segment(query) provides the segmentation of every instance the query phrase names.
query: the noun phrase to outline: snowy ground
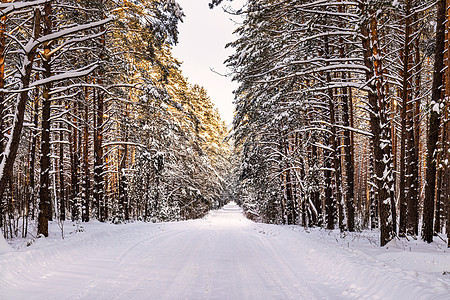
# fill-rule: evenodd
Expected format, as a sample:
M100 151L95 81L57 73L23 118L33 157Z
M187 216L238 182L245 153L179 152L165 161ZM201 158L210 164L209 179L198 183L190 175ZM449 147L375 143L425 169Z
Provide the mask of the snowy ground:
M173 223L154 224L138 223L122 225L101 224L95 221L84 225L84 232L76 231L76 227L65 228L65 240L61 239L59 228L53 224L51 238L39 239L30 246L22 245L18 250L8 251L0 244L0 261L0 299L224 299L449 299L450 289L450 253L439 240L429 245L413 240L396 240L384 248L377 247L377 236L368 232L341 236L338 231L313 230L308 232L297 226L277 226L254 223L245 219L239 207L230 203L224 209L212 212L202 220ZM14 247L21 246L16 240Z

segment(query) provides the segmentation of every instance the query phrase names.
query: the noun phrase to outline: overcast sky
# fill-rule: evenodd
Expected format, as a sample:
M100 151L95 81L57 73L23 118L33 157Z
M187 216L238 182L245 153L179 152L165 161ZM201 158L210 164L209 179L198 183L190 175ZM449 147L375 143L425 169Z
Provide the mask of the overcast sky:
M229 15L223 12L223 8L219 7L212 10L208 7L209 0L176 0L183 8L185 15L184 22L179 24L179 43L174 49L174 56L183 62L181 69L191 84L198 84L205 87L210 97L215 104L227 125L231 125L234 109L232 91L237 87L236 83L232 83L230 77L221 76L211 71L211 68L221 74L225 74L229 72L223 64L224 60L234 51L231 49L225 49L225 45L235 39L232 34L237 25L231 20ZM236 7L244 0L234 0L233 6ZM228 1L224 5L231 5Z

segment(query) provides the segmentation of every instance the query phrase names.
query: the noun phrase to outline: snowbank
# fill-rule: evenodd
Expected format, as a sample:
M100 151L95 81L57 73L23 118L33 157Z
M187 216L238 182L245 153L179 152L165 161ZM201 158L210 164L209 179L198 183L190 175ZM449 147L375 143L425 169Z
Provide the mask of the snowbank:
M4 238L2 234L0 234L0 254L6 252L12 251L12 249L9 245Z

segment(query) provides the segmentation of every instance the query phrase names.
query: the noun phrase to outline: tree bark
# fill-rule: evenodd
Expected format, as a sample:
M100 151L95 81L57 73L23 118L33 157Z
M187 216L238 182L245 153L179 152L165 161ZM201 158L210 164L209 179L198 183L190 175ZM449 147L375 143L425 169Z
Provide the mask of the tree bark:
M411 175L406 173L409 169L406 159L406 151L407 119L407 114L408 108L412 100L411 93L412 92L410 82L411 74L410 70L411 38L411 17L405 17L404 20L404 28L405 34L404 39L404 43L401 55L403 67L401 72L402 80L401 96L402 100L401 107L401 138L400 142L401 144L399 164L400 171L399 184L399 196L400 210L399 231L400 235L405 235L407 226L407 214L408 204L407 195L410 195L409 192L410 187L407 183L407 179ZM411 10L411 5L410 0L405 0L405 15L410 16Z
M64 127L62 122L60 122L60 127L59 125L60 131L59 138L60 142L59 149L59 191L60 211L60 215L59 217L61 221L65 221L66 217L65 211L66 209L66 195L64 171L64 143L62 142L64 138L64 134L63 131ZM61 107L63 104L61 100L61 102Z
M3 200L3 195L12 172L13 167L17 153L23 128L24 116L26 104L29 98L27 89L29 86L32 72L32 68L36 53L36 48L32 48L29 53L25 53L26 58L26 62L23 68L23 75L21 78L21 91L18 96L15 109L15 119L10 132L10 137L7 142L3 152L1 153L0 162L0 196ZM39 9L35 9L34 16L34 31L35 35L34 38L38 38L40 35L40 21L41 17Z
M5 33L6 27L6 20L8 19L4 15L0 20L0 153L3 153L4 149L4 136L3 131L4 105L5 97L3 90L5 82L4 80L5 72L5 55L6 37ZM0 194L0 229L3 225L4 205L2 194Z
M97 218L103 223L107 218L107 210L104 199L105 188L103 174L104 169L103 152L103 138L104 108L103 93L99 91L94 90L94 134L93 138L94 148L94 180L93 184L94 188L93 194L95 205L97 209ZM100 39L101 48L100 51L100 59L103 60L104 56L103 52L105 51L106 39L105 35L102 35ZM100 69L99 73L98 84L102 85L103 81L102 77L104 72ZM104 30L104 26L100 26L100 31Z
M29 203L31 203L33 207L33 210L30 217L34 220L36 205L36 193L35 189L36 187L35 168L36 162L37 140L39 116L39 92L37 91L35 92L34 107L33 120L34 128L31 130L32 134L31 142L30 159L30 164L29 168L30 176L30 180L28 188L29 190ZM39 76L37 73L36 77L38 78Z
M353 147L353 143L350 129L343 129L344 138L343 140L345 156L344 155L345 163L346 184L345 195L347 214L347 230L351 232L355 230L355 212L354 189L355 185L354 180L354 170ZM352 100L348 87L342 87L342 110L343 126L346 128L353 127L353 123L351 119L352 115ZM340 46L339 48L340 58L345 58L345 43L342 37L339 40ZM347 79L346 72L342 72L342 79L345 83ZM344 6L340 5L338 9L340 13L344 13Z
M95 117L94 146L94 199L97 209L97 215L100 221L103 222L106 220L105 210L103 200L104 195L103 172L103 152L102 147L103 133L102 135L103 127L103 95L96 91L95 96L96 104Z
M89 88L87 87L85 88L84 117L83 140L83 149L82 151L83 157L83 180L82 214L82 222L88 222L90 218L90 183L89 160L89 127L88 129L89 121Z
M339 227L343 231L342 193L341 186L341 174L340 151L338 147L338 140L335 124L336 126L334 95L333 90L329 87L327 90L327 97L325 102L328 104L330 129L331 134L324 136L328 136L327 144L329 144L333 151L324 151L324 155L328 155L327 161L333 159L335 191L334 196L331 196L326 198L327 203L326 212L328 218L327 222L327 226L329 229L334 228L335 218L335 211L336 205L338 209ZM328 36L324 36L324 54L319 51L319 55L324 55L325 60L330 58L330 46ZM331 177L325 181L331 185L326 187L326 194L329 193L328 189L330 189L332 184L331 173L327 170L324 174L327 176ZM330 72L326 72L325 76L321 74L326 80L327 85L331 85L331 76ZM330 65L327 61L326 66Z
M420 127L420 114L421 116L420 107L421 77L421 71L422 67L421 64L420 41L417 37L414 46L414 63L416 67L414 71L415 75L415 90L413 103L411 103L408 118L408 122L410 127L407 133L408 147L410 152L408 155L409 159L408 166L411 170L407 172L412 175L409 182L408 181L410 195L407 196L408 201L407 224L407 233L416 236L418 235L419 210L419 183L420 177L419 171ZM416 22L419 18L419 13L415 13L414 22Z
M287 215L287 224L295 224L296 220L296 210L294 198L293 193L291 173L290 165L286 163L285 182L286 199ZM289 138L284 144L285 157L288 157L289 153L288 154L289 148Z
M367 8L362 3L360 7L362 15L368 15L368 19L361 24L362 42L363 49L364 63L367 68L366 77L370 90L368 95L370 114L370 125L372 136L372 141L374 164L374 178L376 203L378 203L380 235L380 245L384 246L393 238L394 234L393 220L396 217L391 214L396 209L392 206L394 202L393 195L393 171L391 147L390 126L386 111L386 101L384 93L383 75L381 63L381 55L379 47L379 42L377 24L374 8Z
M441 102L442 93L441 89L443 81L443 76L442 72L444 65L444 56L446 9L446 0L439 0L437 3L436 38L435 58L433 74L433 79L431 105L428 134L427 145L425 194L423 214L423 220L422 239L430 244L433 240L433 223L435 199L436 179L436 170L437 144L439 135L440 117L439 106Z
M43 86L42 122L41 145L41 154L40 165L41 169L40 178L40 186L39 197L40 195L38 222L38 233L48 237L48 222L52 214L51 209L50 179L50 134L51 126L50 122L51 110L51 93L52 83L45 83ZM51 67L50 43L44 44L43 63L43 78L49 78L52 74ZM51 3L47 2L44 6L44 28L43 32L45 36L52 32L52 12Z
M123 150L121 154L119 151L119 169L118 167L119 172L118 177L119 175L119 205L121 216L125 221L129 220L128 194L127 189L128 191L128 184L126 175L125 171L126 167L126 163L128 155L128 147L126 143L128 140L128 131L125 124L123 126L123 130L125 134L125 143L123 146Z
M351 137L350 130L346 129L344 132L344 140L345 162L346 184L346 188L345 192L347 213L347 229L351 232L355 230L355 214L354 191L354 164L352 152L353 146L351 142ZM350 127L350 122L349 109L352 104L351 99L348 94L348 88L343 88L343 124L346 128Z
M328 230L333 230L335 225L336 219L336 212L335 207L336 207L333 195L332 182L332 173L331 169L332 169L331 159L332 155L329 151L324 150L323 155L324 156L325 168L324 174L325 180L325 211L326 225ZM325 143L329 143L329 137L325 135Z
M79 198L79 182L78 178L79 166L78 143L78 128L77 130L78 122L78 118L74 116L74 125L72 130L69 135L69 140L71 147L70 146L71 166L71 188L70 195L71 217L72 221L76 221L79 220L79 204L78 206ZM78 113L77 103L74 103L74 115L77 117Z

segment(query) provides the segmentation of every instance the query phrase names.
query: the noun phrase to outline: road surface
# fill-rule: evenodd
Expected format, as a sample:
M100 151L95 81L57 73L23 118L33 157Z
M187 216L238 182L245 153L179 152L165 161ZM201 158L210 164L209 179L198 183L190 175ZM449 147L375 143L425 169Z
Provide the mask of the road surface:
M326 247L286 227L252 223L243 217L241 209L232 202L220 210L212 212L204 219L184 222L156 224L137 223L117 226L107 230L98 225L98 231L77 233L63 241L48 241L21 252L7 253L0 257L0 299L202 299L373 299L399 295L407 296L404 290L414 293L415 282L403 285L415 276L393 270L360 254L355 258L341 251L334 255L332 246ZM391 277L404 287L394 291L382 291L384 282L391 281ZM424 298L441 295L437 289L424 294ZM387 281L371 279L384 276L384 272L388 275ZM444 285L441 292L449 292ZM361 282L358 277L365 277Z

